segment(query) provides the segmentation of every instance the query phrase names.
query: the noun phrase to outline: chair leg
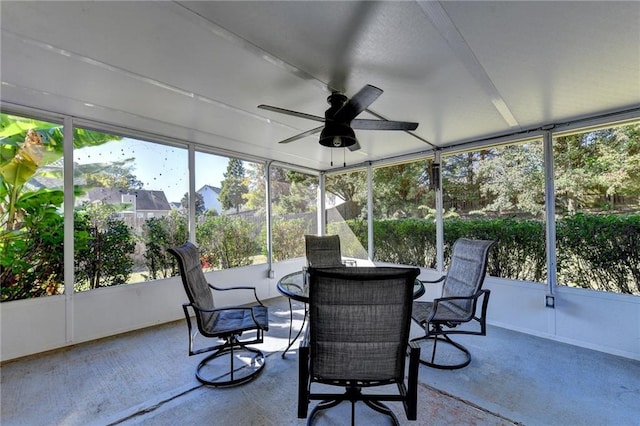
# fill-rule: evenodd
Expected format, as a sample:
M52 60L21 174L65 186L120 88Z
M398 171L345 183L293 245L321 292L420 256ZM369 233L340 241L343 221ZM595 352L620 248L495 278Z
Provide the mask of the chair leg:
M336 406L340 404L344 400L340 399L335 400L324 400L319 403L312 409L310 413L306 424L309 426L312 425L313 421L315 417L319 411L328 409Z
M345 401L351 401L351 425L355 426L355 403L358 401L362 401L369 407L375 411L390 417L395 426L399 426L400 424L398 418L388 406L379 401L368 398L362 398L361 388L357 387L347 387L346 392L335 400L324 400L317 404L312 410L308 418L307 423L308 426L312 425L316 415L322 410L325 410L336 406Z
M378 401L370 400L364 400L363 402L368 406L374 410L378 412L386 415L390 417L392 421L395 426L399 426L399 421L397 417L393 411L389 409L386 405Z
M300 346L299 351L298 399L298 418L307 418L309 399L308 397L309 393L309 346Z
M417 419L417 388L419 369L421 347L416 343L410 342L409 346L410 350L409 355L409 362L407 383L407 387L405 389L403 384L399 384L398 387L401 394L406 396L405 400L403 401L406 415L408 420L412 421Z

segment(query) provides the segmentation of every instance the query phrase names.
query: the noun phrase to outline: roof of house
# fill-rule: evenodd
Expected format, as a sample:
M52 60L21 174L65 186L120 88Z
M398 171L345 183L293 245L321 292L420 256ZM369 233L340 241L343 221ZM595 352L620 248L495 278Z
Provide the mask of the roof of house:
M134 195L136 198L136 210L171 210L171 207L163 191L138 189L136 190L126 190L111 188L96 187L88 191L87 198L91 201L95 201L104 200L106 203L113 204L123 203L122 195Z
M219 194L221 190L221 188L209 185L203 185L200 189L195 192L201 193L203 190L208 189L209 189Z

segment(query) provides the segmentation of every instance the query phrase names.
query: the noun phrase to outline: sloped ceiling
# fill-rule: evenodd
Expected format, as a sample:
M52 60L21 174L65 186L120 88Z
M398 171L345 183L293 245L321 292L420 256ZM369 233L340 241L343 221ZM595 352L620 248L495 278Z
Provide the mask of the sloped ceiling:
M318 170L330 169L331 153L338 164L358 164L561 122L640 107L640 2L486 2L482 1L458 2L259 1L207 2L1 2L1 98L3 102L54 111L194 142L245 155L273 159ZM285 145L276 142L318 126L316 122L257 109L263 103L321 116L328 107L326 99L331 90L339 90L350 96L369 83L385 91L360 117L420 122L415 132L357 130L361 151L330 150L317 144L318 134Z

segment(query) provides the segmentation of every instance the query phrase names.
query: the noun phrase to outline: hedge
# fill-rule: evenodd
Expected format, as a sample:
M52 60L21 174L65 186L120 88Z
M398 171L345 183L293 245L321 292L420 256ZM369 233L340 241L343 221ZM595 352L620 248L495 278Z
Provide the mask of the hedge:
M616 215L577 214L559 219L556 223L557 276L558 284L604 291L640 295L640 214ZM543 221L509 218L485 219L481 218L465 219L445 219L444 226L444 258L447 265L453 243L459 238L491 239L498 242L490 252L488 274L511 279L545 283L547 275L545 225ZM373 224L375 247L374 260L433 268L436 264L436 230L434 220L413 219L377 220ZM329 224L328 232L346 236L346 244L343 238L343 251L361 252L367 245L367 221L350 220L345 223ZM358 245L359 249L352 247Z

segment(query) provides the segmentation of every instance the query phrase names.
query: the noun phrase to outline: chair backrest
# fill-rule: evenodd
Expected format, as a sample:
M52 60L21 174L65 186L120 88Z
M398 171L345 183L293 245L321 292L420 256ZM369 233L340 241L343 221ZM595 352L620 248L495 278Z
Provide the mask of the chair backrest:
M337 267L342 266L342 261L339 236L337 235L318 236L312 235L305 235L305 241L306 255L308 266L316 268L333 267Z
M169 248L168 252L176 258L179 266L181 278L186 293L191 304L197 308L195 311L198 327L202 330L204 324L211 324L215 314L199 311L199 309L213 309L215 306L211 290L205 277L203 272L198 249L193 243L188 242L178 247Z
M404 377L406 353L409 337L414 282L420 271L416 268L382 267L357 267L353 268L309 268L310 289L309 320L310 374L314 381L335 384L347 384L362 380L363 386L387 383L401 383Z
M464 238L460 238L454 243L452 255L449 268L444 283L442 293L442 297L470 297L476 294L482 287L486 273L489 249L496 242L487 240L473 240ZM474 305L472 300L465 300L463 301L454 301L442 302L451 310L458 313L462 318L470 319L474 313L473 310Z

